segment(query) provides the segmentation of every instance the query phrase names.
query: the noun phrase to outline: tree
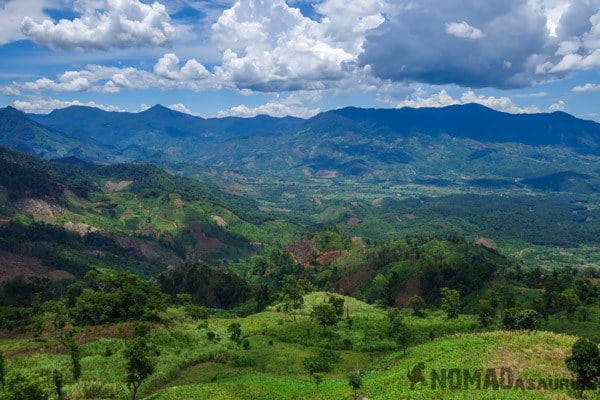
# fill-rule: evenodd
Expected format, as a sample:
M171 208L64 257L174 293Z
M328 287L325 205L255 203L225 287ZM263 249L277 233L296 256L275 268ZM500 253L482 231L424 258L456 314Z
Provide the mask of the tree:
M259 284L254 286L252 290L252 295L256 302L256 312L260 312L264 310L272 301L273 296L271 290L267 285L263 284Z
M481 299L478 303L478 307L477 308L479 321L481 325L485 327L489 326L492 321L494 320L495 316L495 310L491 305L489 300L485 299Z
M5 386L6 365L5 360L4 354L1 352L0 353L0 384L2 388Z
M8 378L7 381L4 393L3 400L49 400L50 394L46 382L40 375L33 373L26 373L18 372Z
M569 288L559 293L554 292L552 296L552 301L553 307L555 311L565 315L569 321L572 321L578 308L581 306L581 302L575 290L571 288Z
M155 372L157 363L156 359L158 352L152 345L148 343L147 339L142 337L135 337L129 341L125 349L124 353L126 361L126 368L127 374L126 381L132 392L132 400L136 399L137 393L140 386L147 378Z
M242 335L241 325L239 323L235 322L230 324L227 329L230 334L230 339L238 344L240 340Z
M70 354L72 375L74 380L78 381L81 375L82 370L80 361L81 357L81 352L79 347L75 340L74 333L71 331L59 338L59 341L66 347Z
M359 398L359 392L362 387L363 383L362 380L363 376L363 372L357 369L349 374L348 377L348 384L351 388L353 391L353 398L356 400Z
M417 316L421 316L423 315L422 310L425 306L425 302L423 298L422 297L417 295L418 296L413 296L409 298L407 303L409 307L413 308L413 315Z
M62 400L64 398L63 387L63 377L62 373L58 370L55 369L53 372L53 381L57 398L58 400Z
M343 297L330 294L328 297L327 301L334 309L337 317L340 319L343 317L344 311L344 306L345 300Z
M401 315L397 313L393 313L390 317L390 327L388 332L389 336L393 338L403 350L405 356L407 349L412 337L412 332L409 327L404 321Z
M331 326L336 324L338 319L337 314L334 307L330 304L325 303L321 303L314 306L311 312L311 317L316 319L323 328L323 333L326 333L326 327Z
M457 290L453 290L445 287L440 290L442 301L442 309L446 312L449 319L457 318L459 313L461 309L460 292Z
M596 344L587 339L581 338L572 346L572 355L566 358L565 362L568 369L572 371L576 375L577 385L581 398L585 389L594 389L600 379L600 352Z
M286 312L289 313L300 308L304 304L304 300L303 296L304 292L302 287L296 278L292 275L288 275L284 277L282 289L280 293L280 300L283 304L283 307ZM295 313L294 315L294 321L295 319Z
M541 317L536 311L531 309L515 308L514 307L506 309L504 314L503 323L506 329L515 330L533 330L537 329L540 323Z

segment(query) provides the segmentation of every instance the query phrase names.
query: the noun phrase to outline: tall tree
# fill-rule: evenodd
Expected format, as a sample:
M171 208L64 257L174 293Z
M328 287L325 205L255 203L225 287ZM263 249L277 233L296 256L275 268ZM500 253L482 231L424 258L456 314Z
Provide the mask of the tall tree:
M129 341L125 349L124 354L126 361L126 368L127 374L126 381L132 392L132 400L136 399L139 388L144 381L155 372L157 363L156 359L158 352L147 340L146 338L137 336Z
M442 301L442 309L446 312L449 319L457 318L461 309L460 292L457 290L450 289L445 287L440 290Z
M566 358L565 362L568 369L575 374L580 397L582 397L585 389L594 389L600 380L600 350L596 344L587 339L581 338L572 346L572 355Z

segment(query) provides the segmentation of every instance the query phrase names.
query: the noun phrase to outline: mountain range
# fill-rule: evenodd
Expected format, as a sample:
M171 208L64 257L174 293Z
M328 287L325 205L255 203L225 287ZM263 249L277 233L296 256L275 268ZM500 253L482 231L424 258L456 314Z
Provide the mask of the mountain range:
M600 146L600 124L576 118L563 112L532 114L507 114L474 103L440 108L364 109L350 107L321 113L308 119L259 116L252 118L203 118L185 114L157 105L139 113L109 112L94 108L75 106L53 111L47 115L25 114L11 107L0 109L0 144L50 159L72 157L91 163L150 162L186 175L209 175L229 188L249 185L249 193L261 185L266 193L278 186L298 184L309 185L326 180L335 186L341 179L389 185L412 184L435 186L518 187L523 185L536 189L594 192L598 181Z

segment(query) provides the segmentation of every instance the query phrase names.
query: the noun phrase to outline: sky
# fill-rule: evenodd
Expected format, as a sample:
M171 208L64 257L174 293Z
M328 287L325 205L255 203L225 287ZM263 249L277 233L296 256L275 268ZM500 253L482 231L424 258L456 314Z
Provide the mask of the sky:
M565 111L582 118L600 120L600 0L505 0L499 1L459 0L97 0L0 0L0 106L10 105L29 113L46 113L72 105L86 105L114 111L138 112L156 104L203 117L268 115L310 117L322 111L348 106L381 108L400 107L435 107L476 102L501 111L516 113Z

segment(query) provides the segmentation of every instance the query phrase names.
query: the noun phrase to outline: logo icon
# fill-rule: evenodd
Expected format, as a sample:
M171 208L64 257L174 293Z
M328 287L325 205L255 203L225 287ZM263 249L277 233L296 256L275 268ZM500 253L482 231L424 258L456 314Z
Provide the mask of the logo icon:
M407 377L410 381L410 390L414 390L416 384L420 383L422 384L426 384L426 379L424 374L425 368L425 364L422 362L420 362L411 369L409 369L407 373Z

